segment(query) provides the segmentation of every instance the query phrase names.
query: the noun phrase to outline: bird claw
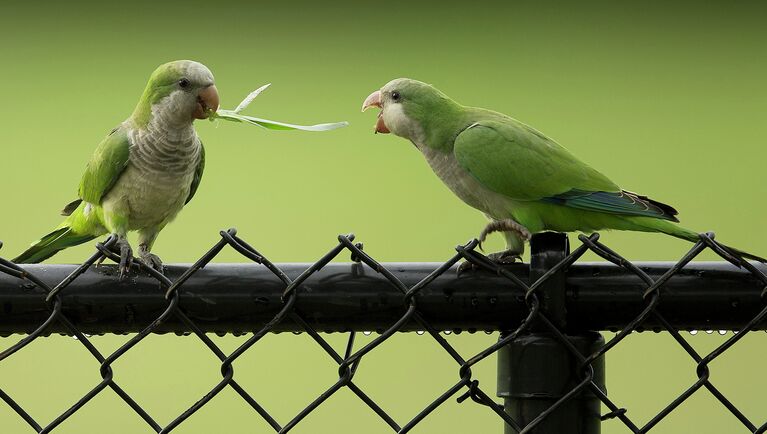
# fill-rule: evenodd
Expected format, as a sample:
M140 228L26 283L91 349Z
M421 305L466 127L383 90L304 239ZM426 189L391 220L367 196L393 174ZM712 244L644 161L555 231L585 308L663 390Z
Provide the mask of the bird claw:
M126 239L121 239L116 243L116 247L119 248L120 260L118 267L119 275L119 279L122 280L126 279L133 263L133 254L132 249Z
M489 259L498 264L511 264L522 260L521 254L519 252L515 252L511 250L507 250L498 252L487 255L488 259Z
M527 228L519 223L511 219L505 219L503 220L492 220L483 228L478 239L478 248L483 251L483 243L489 235L495 232L513 232L523 241L529 241L532 235ZM517 260L521 261L521 253L510 250L489 254L488 258L494 262L500 264L508 264L516 262ZM479 267L467 261L461 264L458 268L458 274L471 269L476 269Z
M467 260L464 260L464 261L460 263L456 271L457 275L458 276L459 276L463 273L468 271L472 271L478 269L479 267L473 263Z
M164 266L161 259L156 255L152 253L146 252L142 252L140 255L142 261L146 266L151 268L157 271L161 274L164 274Z
M510 250L504 250L504 251L488 254L487 258L497 264L502 265L512 264L522 260L521 253ZM469 261L464 261L457 267L457 273L459 276L463 273L470 270L476 270L480 268L479 266Z

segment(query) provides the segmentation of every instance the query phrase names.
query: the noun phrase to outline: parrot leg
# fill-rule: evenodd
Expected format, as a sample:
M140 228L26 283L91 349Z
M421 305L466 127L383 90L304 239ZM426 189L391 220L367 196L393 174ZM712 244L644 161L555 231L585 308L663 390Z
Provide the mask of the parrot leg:
M164 269L163 264L160 258L156 255L150 252L145 244L139 244L139 256L142 261L148 266L156 270L162 274L164 273Z
M104 222L105 226L113 235L118 238L112 249L116 253L120 254L120 259L118 267L119 280L124 280L127 276L133 261L133 251L127 239L127 232L129 227L128 222L127 213L123 212L125 210L116 210L109 206L104 208Z
M162 274L164 274L164 268L161 259L155 254L151 253L151 249L156 238L160 230L143 230L139 232L139 257L146 265L156 270Z
M503 220L492 220L482 231L479 238L479 245L481 249L481 243L485 241L486 237L490 234L496 232L510 232L515 234L523 241L529 241L531 237L531 233L522 225L511 219L505 219Z
M524 252L524 243L530 240L531 234L527 228L515 221L510 219L498 220L492 219L482 231L479 238L479 247L482 248L482 242L484 242L488 235L494 232L503 232L506 239L507 249L500 252L492 253L487 255L489 259L498 264L510 264L522 259L520 258ZM473 264L465 260L457 269L459 274L470 269L478 268Z
M118 241L109 249L120 256L120 279L124 278L132 263L132 250L128 241L124 237L117 234L112 234L118 237ZM94 263L98 268L107 258L106 256L102 256ZM127 255L127 258L124 256Z
M126 278L131 267L133 262L133 254L132 249L129 243L125 237L120 236L115 246L119 250L120 258L119 266L118 267L120 281Z

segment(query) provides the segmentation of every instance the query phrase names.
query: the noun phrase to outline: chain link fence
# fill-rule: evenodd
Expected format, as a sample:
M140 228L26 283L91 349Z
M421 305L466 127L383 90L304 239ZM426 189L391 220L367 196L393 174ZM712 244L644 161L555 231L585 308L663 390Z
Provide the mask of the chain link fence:
M457 247L454 256L434 269L420 264L379 264L350 235L341 236L328 253L291 280L285 269L296 265L276 265L230 230L220 232L221 240L189 268L170 267L165 276L137 261L141 270L130 277L132 283L106 293L104 289L117 285L114 266L93 266L100 259L120 260L112 250L114 237L96 245L97 251L79 266L18 266L0 257L0 335L27 334L0 352L0 363L22 351L32 342L54 332L74 335L100 365L100 382L56 418L45 422L26 411L24 406L0 388L0 398L37 433L49 433L109 388L155 432L170 433L228 387L278 433L287 433L341 389L348 389L395 432L406 433L450 399L482 406L509 433L598 433L605 419L619 419L630 433L647 433L695 393L705 389L734 416L733 429L741 425L751 433L767 432L767 422L748 419L711 381L709 365L751 331L765 328L767 268L733 258L707 233L675 264L634 264L599 241L599 234L578 237L579 245L570 252L567 236L550 232L533 237L531 264L499 265L477 251L477 240ZM220 361L221 381L169 423L161 424L115 381L112 365L151 333L188 333L197 337ZM235 378L234 363L269 332L304 331L338 366L338 379L290 420L278 420L259 401L258 392L247 391ZM644 424L631 418L626 408L608 397L604 379L605 354L622 342L630 333L647 329L668 332L696 365L696 381ZM445 380L445 389L410 420L396 420L353 380L362 360L399 332L419 330L430 336L455 363L457 378ZM498 342L469 358L459 353L439 331L501 331ZM694 329L728 329L736 332L709 354L699 354L679 332ZM488 394L471 372L476 363L498 354L498 395L504 399L502 404ZM134 333L128 341L111 354L102 354L91 342L90 333ZM227 354L208 336L209 332L251 334L239 347ZM253 265L208 264L227 246L238 252ZM345 352L336 352L322 334L331 330L349 333ZM730 263L689 263L708 248ZM355 345L356 332L375 329L379 335L358 349ZM575 264L588 250L605 259L608 263ZM457 274L454 266L463 259L475 268ZM347 252L356 264L329 263ZM608 342L597 332L607 330L617 332Z

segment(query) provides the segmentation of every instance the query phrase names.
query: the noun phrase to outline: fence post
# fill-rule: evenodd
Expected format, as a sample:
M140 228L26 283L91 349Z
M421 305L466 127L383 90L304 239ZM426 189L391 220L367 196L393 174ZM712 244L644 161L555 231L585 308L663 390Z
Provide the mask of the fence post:
M580 382L577 359L555 337L539 323L533 325L528 333L522 335L498 351L498 376L497 394L504 399L504 408L523 428ZM601 433L600 400L587 388L578 396L562 405L527 433L534 434L597 434ZM531 241L530 283L534 282L549 269L569 254L568 237L563 233L543 233L534 235ZM567 331L566 292L566 269L553 275L541 286L538 292L543 314L562 331ZM573 344L583 355L588 355L605 343L599 332L580 331L576 334L565 333ZM604 390L604 357L594 362L594 382ZM505 423L505 434L518 434L514 428Z

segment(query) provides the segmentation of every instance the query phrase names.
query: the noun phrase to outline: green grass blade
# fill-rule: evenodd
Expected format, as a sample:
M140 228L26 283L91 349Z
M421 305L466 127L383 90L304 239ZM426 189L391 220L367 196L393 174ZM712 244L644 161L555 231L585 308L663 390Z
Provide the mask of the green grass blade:
M248 107L248 106L258 95L269 87L272 83L268 83L264 85L250 93L233 111L236 113L240 113L243 110Z
M209 119L221 119L234 122L241 122L255 125L272 130L283 130L320 131L328 131L348 126L348 122L325 123L313 125L300 125L287 123L248 116L240 114L232 110L223 110L221 109L211 115Z

